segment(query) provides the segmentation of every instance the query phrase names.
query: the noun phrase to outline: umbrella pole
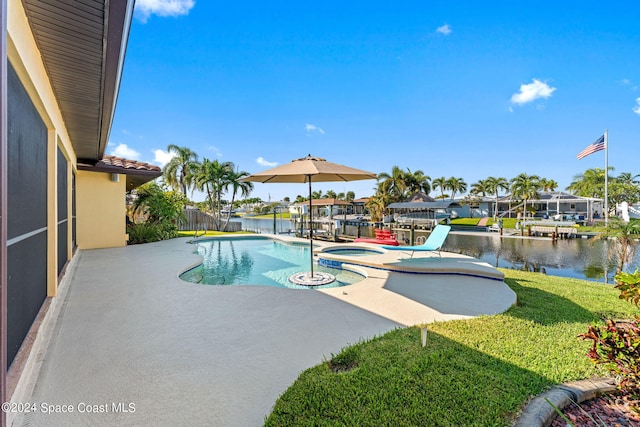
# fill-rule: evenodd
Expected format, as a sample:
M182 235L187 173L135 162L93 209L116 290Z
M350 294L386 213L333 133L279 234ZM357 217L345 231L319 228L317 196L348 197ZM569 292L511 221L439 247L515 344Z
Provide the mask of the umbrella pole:
M311 279L314 275L313 268L313 234L312 211L312 192L311 179L311 175L306 175L309 183L309 214L310 228L309 232L310 248L310 263Z

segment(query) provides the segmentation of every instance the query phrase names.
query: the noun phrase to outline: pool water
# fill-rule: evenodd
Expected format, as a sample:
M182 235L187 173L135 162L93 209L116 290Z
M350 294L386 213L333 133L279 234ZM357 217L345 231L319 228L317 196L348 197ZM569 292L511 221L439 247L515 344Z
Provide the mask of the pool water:
M197 242L197 251L203 258L202 264L182 274L180 278L188 282L212 285L259 285L298 289L309 289L309 287L294 284L289 281L289 276L302 271L309 271L309 244L289 244L265 238L243 238L241 239L227 239L203 240ZM313 288L330 288L348 285L363 280L363 276L353 272L345 270L320 266L314 263L314 272L326 272L334 275L337 280L331 283Z

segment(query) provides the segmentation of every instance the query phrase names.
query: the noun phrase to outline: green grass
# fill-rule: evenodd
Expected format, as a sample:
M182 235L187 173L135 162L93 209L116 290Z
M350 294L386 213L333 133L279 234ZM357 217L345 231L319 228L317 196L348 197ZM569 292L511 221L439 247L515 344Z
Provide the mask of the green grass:
M259 215L249 217L252 219L273 219L273 212L269 214ZM280 213L277 213L276 216L277 219L290 219L290 212L284 212Z
M476 226L480 220L480 218L456 218L450 220L450 224L453 225Z
M604 316L619 318L629 317L636 311L632 305L617 298L619 292L608 285L580 280L547 276L536 273L503 270L506 275L505 282L518 294L518 304L503 314L429 325L427 347L421 348L419 328L398 329L366 342L361 342L346 348L326 362L305 371L279 399L265 424L269 426L323 426L346 425L371 426L385 425L456 426L508 426L528 399L557 383L603 375L585 356L589 344L576 336L587 331L588 325L599 321Z

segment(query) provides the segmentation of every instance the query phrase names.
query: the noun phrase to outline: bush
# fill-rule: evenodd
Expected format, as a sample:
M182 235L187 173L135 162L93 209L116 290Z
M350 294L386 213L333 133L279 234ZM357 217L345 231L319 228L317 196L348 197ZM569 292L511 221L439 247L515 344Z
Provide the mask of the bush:
M635 314L634 319L625 321L606 319L605 325L590 325L588 332L579 336L586 340L592 340L593 344L587 355L594 363L601 365L620 378L618 385L619 389L630 394L634 399L640 399L640 317ZM632 303L637 307L640 300L640 274L637 268L634 273L620 273L615 276L616 283L615 287L621 291L619 298Z
M154 183L147 183L137 189L137 197L132 208L134 213L143 214L145 218L144 222L128 224L127 231L129 234L129 244L133 244L158 241L177 237L178 233L177 223L184 220L183 208L187 200L185 196L181 193L173 191L166 191L160 186Z
M127 232L129 236L128 244L137 244L153 242L178 237L178 227L172 224L161 224L146 222L127 225Z

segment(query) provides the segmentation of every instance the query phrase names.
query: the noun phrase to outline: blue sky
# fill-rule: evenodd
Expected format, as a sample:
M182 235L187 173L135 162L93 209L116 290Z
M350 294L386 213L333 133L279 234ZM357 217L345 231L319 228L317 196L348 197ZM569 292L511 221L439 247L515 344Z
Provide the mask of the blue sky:
M577 161L575 155L609 129L609 163L616 171L639 174L640 108L640 4L635 1L608 3L600 1L472 2L423 1L219 2L199 0L137 0L108 153L161 165L167 161L166 148L170 143L189 147L205 159L233 162L240 170L255 173L309 154L376 173L389 172L394 165L423 172L432 177L462 177L469 185L488 176L513 177L522 172L557 180L563 190L575 175L593 167L604 167L604 151ZM274 200L307 193L305 185L257 184L251 196ZM355 191L357 198L372 195L375 180L344 183L314 183L315 190Z

